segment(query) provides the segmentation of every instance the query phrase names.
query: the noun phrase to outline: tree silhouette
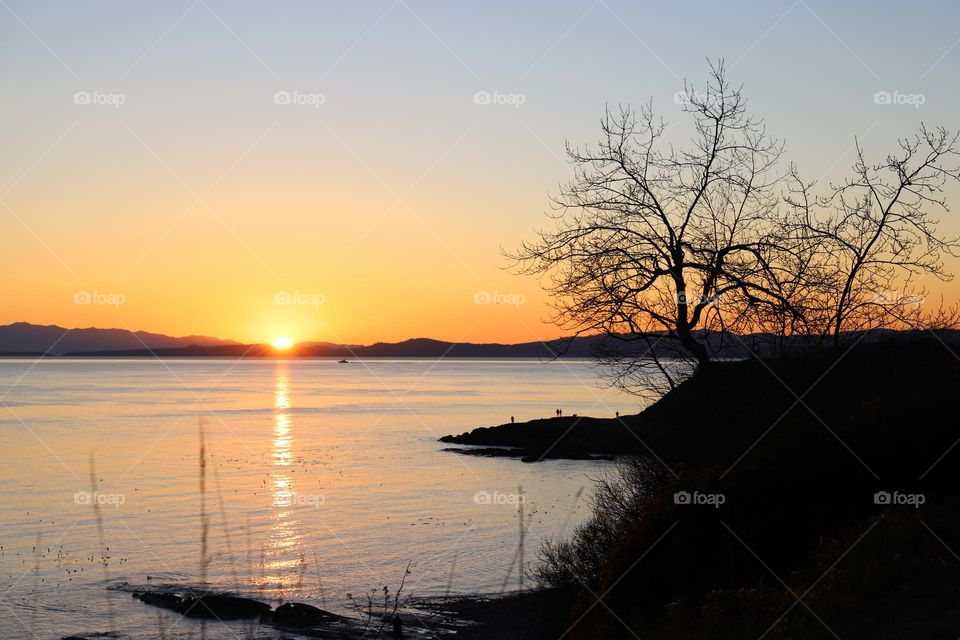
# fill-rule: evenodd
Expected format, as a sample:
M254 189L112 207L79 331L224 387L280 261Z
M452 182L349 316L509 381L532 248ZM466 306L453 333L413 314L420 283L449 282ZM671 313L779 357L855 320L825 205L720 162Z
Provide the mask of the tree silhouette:
M677 147L666 139L671 126L655 116L651 102L637 110L628 106L604 113L598 144L585 147L566 145L574 176L552 199L552 226L507 254L518 272L543 277L553 305L555 322L575 335L602 333L618 343L599 356L614 369L614 381L628 388L652 364L675 382L661 355L686 358L700 367L711 362L711 336L764 331L783 337L800 335L841 338L842 333L920 321L921 314L909 284L920 273L948 279L941 260L944 254L956 255L957 241L940 237L928 208L947 208L941 193L946 181L958 178L957 170L946 165L957 157L956 138L943 129L922 129L914 139L901 142L901 153L875 165L867 164L860 146L852 177L818 197L793 167L779 168L784 146L767 134L763 121L750 115L740 89L730 86L723 61L710 64L708 81L702 92L687 84L679 95L693 128L688 144Z
M944 269L943 256L958 256L958 239L940 236L932 211L949 211L943 193L946 182L959 180L957 136L942 128L930 130L923 126L913 138L900 140L900 153L889 155L881 162L869 164L859 141L851 176L821 197L811 195L814 184L805 184L793 171L792 180L794 187L786 199L798 214L790 231L816 250L817 277L808 283L806 313L812 326L820 325L820 332L838 344L844 334L886 327L912 327L928 325L932 317L923 312L925 291L914 283L919 277L928 276L948 282L952 277ZM939 324L954 314L940 314Z

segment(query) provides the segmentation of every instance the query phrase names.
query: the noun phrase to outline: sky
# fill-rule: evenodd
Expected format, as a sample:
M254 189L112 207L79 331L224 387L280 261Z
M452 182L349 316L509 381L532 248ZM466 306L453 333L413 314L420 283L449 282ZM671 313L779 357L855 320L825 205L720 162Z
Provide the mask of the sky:
M355 344L426 337L456 341L522 342L558 336L538 280L510 273L502 253L545 225L549 193L570 176L563 144L595 141L605 104L648 102L670 121L682 115L673 97L687 79L702 86L710 59L725 58L730 76L806 176L841 179L852 160L854 135L878 160L923 123L959 129L960 3L944 0L914 2L794 0L735 2L631 2L616 0L457 3L408 0L317 2L196 0L55 2L0 0L0 131L0 273L0 321L139 329L176 335L203 334L259 343L277 336ZM960 234L960 223L954 211L942 218L944 231ZM953 301L960 290L953 282L933 291ZM876 104L880 90L903 97L899 104ZM956 204L960 194L952 187L946 194Z

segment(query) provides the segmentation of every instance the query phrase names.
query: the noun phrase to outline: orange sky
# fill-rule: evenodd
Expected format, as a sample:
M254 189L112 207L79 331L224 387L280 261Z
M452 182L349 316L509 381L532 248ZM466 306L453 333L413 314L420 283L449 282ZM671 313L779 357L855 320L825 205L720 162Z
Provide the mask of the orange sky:
M298 176L286 175L290 169L261 159L236 168L207 196L203 187L188 190L132 137L122 151L129 165L96 184L70 184L69 176L51 191L35 173L8 200L11 205L0 246L7 269L14 268L19 277L1 281L2 323L23 320L67 326L121 327L175 334L201 333L245 341L267 341L280 334L295 339L358 343L423 336L466 341L527 341L557 336L556 330L540 321L547 313L537 281L505 273L498 246L520 239L538 221L543 202L530 197L525 221L502 212L519 209L522 195L506 190L465 200L462 194L473 189L449 172L396 202L402 187L384 187L362 166L343 167L336 176L306 162ZM477 293L498 293L502 304L476 304ZM76 292L98 293L89 304L74 304ZM75 144L95 144L73 130ZM297 131L274 132L280 142ZM229 165L229 152L216 164Z
M107 12L68 2L52 12L40 3L13 2L18 19L0 20L0 131L5 142L0 167L0 321L139 329L177 335L198 333L259 343L283 334L295 339L364 343L424 336L447 340L517 342L557 337L537 281L505 273L500 253L547 223L548 192L570 176L563 144L595 141L604 105L651 100L669 122L681 116L674 97L688 79L702 84L706 57L727 56L732 77L805 175L825 182L843 177L857 135L872 158L880 158L923 122L956 128L958 48L952 22L892 3L867 24L860 13L837 4L821 23L806 11L763 4L730 22L728 6L704 5L693 22L683 5L551 5L550 11L518 10L511 3L411 8L395 3L302 4L277 11L270 5L222 3L214 7L117 3ZM924 95L923 104L876 104L877 91ZM906 32L925 34L907 47L888 47ZM956 214L943 215L946 233L960 234ZM476 304L476 294L497 294L505 304ZM955 302L960 289L957 283L934 290ZM308 97L301 103L276 101L277 92ZM73 302L77 292L97 293L88 305ZM506 99L476 102L478 91ZM947 196L957 204L960 192L952 187Z
M520 342L558 337L560 331L542 321L550 314L537 280L505 272L499 246L513 246L545 221L546 190L566 173L554 157L524 168L491 157L481 184L458 170L484 138L483 124L475 126L460 143L451 135L444 163L433 166L422 156L417 168L381 160L376 166L353 160L335 136L314 131L307 143L295 125L267 125L268 133L241 163L219 176L263 131L223 143L201 165L186 151L169 146L162 133L144 128L142 142L121 126L104 139L100 130L78 125L54 149L74 162L90 153L82 181L63 160L37 166L7 196L0 256L4 272L17 275L0 281L0 322L25 321L74 327L94 326L149 330L173 335L204 334L250 342L267 342L280 334L302 340L360 343L428 337L453 341ZM956 301L957 284L931 288ZM73 302L76 292L97 293L88 305ZM115 156L98 159L95 149L108 142ZM483 304L485 293L498 296L502 304ZM956 221L947 219L945 229L956 230ZM497 190L480 188L487 183L500 185Z

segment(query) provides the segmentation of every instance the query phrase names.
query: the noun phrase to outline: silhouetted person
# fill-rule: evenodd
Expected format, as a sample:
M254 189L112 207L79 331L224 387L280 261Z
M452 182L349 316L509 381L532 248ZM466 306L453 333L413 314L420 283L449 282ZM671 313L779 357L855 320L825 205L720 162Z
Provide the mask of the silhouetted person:
M615 414L616 414L616 418L620 419L619 418L619 411L616 411Z
M393 621L393 636L396 638L402 638L403 634L402 621L399 615L395 615Z
M511 416L510 421L511 419L511 423L512 425L515 421L515 420L514 416Z

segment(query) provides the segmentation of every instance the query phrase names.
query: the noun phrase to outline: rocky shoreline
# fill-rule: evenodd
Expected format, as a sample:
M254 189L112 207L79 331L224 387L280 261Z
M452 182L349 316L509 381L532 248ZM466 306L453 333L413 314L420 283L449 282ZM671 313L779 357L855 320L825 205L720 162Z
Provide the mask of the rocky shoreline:
M140 586L123 584L114 586L113 590L130 593L132 599L137 600L145 605L165 609L196 620L242 620L255 621L264 626L282 630L293 630L307 636L345 638L360 637L364 632L364 624L360 619L342 616L305 603L286 602L274 607L268 603L227 591L202 589L197 587L178 585L160 585Z
M302 637L349 640L404 637L430 639L455 637L470 640L507 637L521 638L544 626L552 600L551 592L536 590L495 595L483 594L411 599L395 612L373 612L371 616L342 616L305 603L287 602L274 607L268 603L228 591L202 589L197 587L173 584L161 585L134 585L123 583L110 587L111 591L129 593L133 601L179 614L196 621L210 620L254 623L268 633L283 632ZM87 640L127 637L121 633L99 631L65 636L60 640ZM394 620L399 620L402 636L395 635Z
M470 456L519 458L522 462L537 462L556 459L577 460L611 460L618 456L642 454L646 450L639 435L641 422L639 414L614 418L581 417L577 416L539 419L521 423L510 423L487 427L482 427L457 435L442 436L439 441L448 444L466 445L466 447L448 447L443 450Z

